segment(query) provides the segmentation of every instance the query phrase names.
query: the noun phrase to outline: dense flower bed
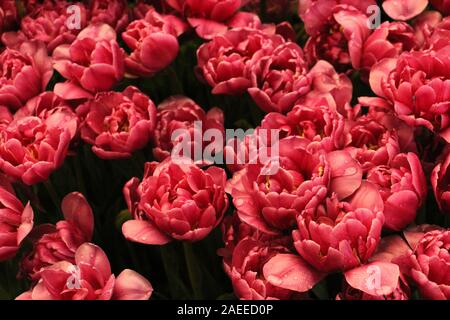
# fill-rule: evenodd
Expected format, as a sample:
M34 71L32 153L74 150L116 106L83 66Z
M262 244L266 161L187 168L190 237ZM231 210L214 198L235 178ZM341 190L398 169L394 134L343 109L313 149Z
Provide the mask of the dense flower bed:
M106 0L64 1L54 0L3 0L0 9L0 298L9 299L241 299L309 299L368 300L450 299L450 16L450 0L148 0L144 1Z

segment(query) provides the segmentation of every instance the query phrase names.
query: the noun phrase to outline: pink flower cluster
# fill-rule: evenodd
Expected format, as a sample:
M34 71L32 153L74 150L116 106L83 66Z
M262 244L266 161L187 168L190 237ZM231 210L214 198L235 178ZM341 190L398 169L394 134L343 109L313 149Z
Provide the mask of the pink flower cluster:
M17 258L20 277L30 282L30 288L16 299L89 300L150 299L154 288L144 276L126 267L116 276L117 266L97 244L94 229L105 226L95 212L96 194L70 192L59 203L62 219L55 223L41 223L43 208L40 197L44 186L54 202L49 179L87 144L98 163L130 167L137 164L143 176L130 172L120 184L124 198L111 201L127 207L116 231L126 241L162 246L177 241L189 242L206 241L215 228L221 229L224 246L217 251L237 298L249 300L278 299L311 299L312 289L336 274L343 280L331 299L346 300L409 300L417 291L421 298L450 300L450 229L435 221L448 221L450 209L450 0L385 0L380 9L375 0L300 0L293 13L290 1L266 1L264 6L254 0L179 0L139 1L131 7L125 0L97 0L73 2L48 0L40 1L0 1L0 261ZM185 141L173 135L180 130L187 132L189 150L208 150L204 135L211 130L225 135L228 126L238 127L253 121L255 130L231 147L222 141L216 155L237 160L243 153L244 163L216 163L186 158L180 163L173 154ZM169 78L164 87L194 75L198 83L186 85L178 95L159 96L160 80ZM278 152L267 160L254 163L250 157L258 147ZM256 144L260 132L277 132L279 140ZM373 8L384 11L392 20L376 24ZM289 22L267 23L293 14L302 21L294 27ZM264 114L256 121L234 117L247 107L246 114ZM224 106L221 101L235 101L231 96L242 98L242 105ZM93 174L97 169L87 163L83 166Z

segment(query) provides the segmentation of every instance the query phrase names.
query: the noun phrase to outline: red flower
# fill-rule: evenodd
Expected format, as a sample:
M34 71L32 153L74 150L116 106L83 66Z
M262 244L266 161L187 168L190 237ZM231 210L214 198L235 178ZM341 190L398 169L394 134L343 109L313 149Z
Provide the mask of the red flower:
M39 279L41 269L61 261L66 261L71 263L75 263L75 252L83 243L91 241L94 227L94 218L91 208L82 194L74 192L65 196L62 202L61 207L65 220L60 221L55 225L40 225L34 229L30 237L34 239L33 250L24 257L21 264L21 273L35 280Z
M298 136L304 139L310 144L309 148L322 149L327 151L331 151L343 148L348 143L349 135L344 133L344 128L345 124L344 117L338 113L330 110L330 107L323 105L314 106L300 105L296 105L286 116L275 112L267 114L261 123L261 129L279 129L281 138L288 136Z
M442 212L449 214L450 212L450 152L444 157L442 161L437 164L433 171L431 175L431 182L436 199L440 208Z
M144 277L132 270L128 269L124 270L116 277L112 274L110 264L106 255L102 249L91 243L85 243L76 250L74 264L64 261L58 262L40 271L40 279L38 283L28 291L23 293L16 298L18 300L148 300L153 292L152 286Z
M411 126L424 126L440 135L448 142L450 142L449 111L450 89L450 61L445 48L435 51L421 51L405 52L397 58L383 59L372 68L370 75L370 84L372 89L380 98L360 98L361 103L380 106L394 110L397 116Z
M404 51L409 51L418 45L417 41L414 34L414 29L406 23L402 22L384 22L365 40L362 52L361 63L361 67L362 79L368 83L370 70L373 65L385 58L392 58L397 56Z
M342 270L348 270L358 266L367 261L374 253L379 242L384 219L382 209L373 210L344 202L339 202L335 194L327 198L326 192L316 194L307 205L304 211L297 217L298 229L293 231L294 245L302 258L319 270L327 272Z
M61 166L66 156L71 141L75 136L78 126L78 118L73 111L52 93L44 93L38 97L29 101L27 105L16 113L15 119L0 131L0 169L9 176L21 180L29 186L46 180L52 172Z
M249 164L240 171L236 172L231 180L227 184L227 192L231 195L239 217L242 221L263 232L274 235L294 227L296 216L303 210L305 205L317 191L320 186L328 186L330 168L321 155L308 152L301 138L292 136L282 139L279 144L279 159L280 169L272 174L267 174L267 166L271 163Z
M15 194L11 186L4 176L0 176L0 210L2 213L0 216L0 262L12 258L18 251L21 243L31 230L33 226L33 209L29 203L24 207Z
M75 41L71 44L62 45L56 48L53 53L54 67L61 75L69 81L64 83L56 83L54 92L67 100L91 98L97 92L110 90L124 76L124 64L125 54L122 48L120 48L116 40L116 33L109 25L103 24L101 25L90 25L79 33Z
M257 51L272 53L274 49L285 42L282 36L267 33L263 31L259 30L244 28L237 28L229 31L225 34L214 37L210 42L202 45L197 51L198 67L205 81L213 87L212 93L216 94L239 95L244 93L248 88L252 87L252 80L249 68L251 67L251 60Z
M291 110L300 97L304 95L309 91L310 79L306 76L308 71L306 63L304 60L302 49L296 44L291 42L286 42L274 48L272 52L266 53L263 49L254 54L250 62L251 67L252 87L248 89L248 92L261 109L267 112L275 112L286 113Z
M402 154L397 155L389 164L375 167L367 172L367 180L377 185L384 202L385 227L389 229L398 231L403 229L415 219L417 211L421 206L426 196L427 190L425 176L419 159L415 153Z
M322 278L322 274L314 270L299 257L292 254L289 236L268 236L258 232L244 223L239 222L235 215L224 220L223 231L226 247L220 250L220 254L224 256L224 268L232 282L235 294L239 299L248 300L283 299L300 299L304 297L303 293L309 290Z
M162 161L170 156L171 152L178 142L172 140L176 130L189 130L191 142L195 144L195 138L196 134L202 137L204 132L209 129L217 129L224 135L224 116L222 111L216 107L206 112L192 100L186 97L177 96L169 98L160 104L157 109L157 118L155 132L153 141L154 143L153 154L157 161ZM190 151L192 160L194 160L195 145L193 145ZM201 122L201 128L197 128L195 122ZM203 151L203 145L198 148ZM184 139L188 137L178 137ZM202 132L195 132L199 130Z
M186 159L184 163L177 164L168 159L161 163L147 163L142 183L136 178L131 179L124 187L124 194L130 211L135 219L125 222L122 227L123 234L129 240L146 244L165 244L174 239L180 240L195 241L205 238L213 228L217 226L228 207L228 199L224 190L226 178L225 172L221 169L216 167L210 167L204 171Z
M311 36L305 46L305 54L310 64L313 64L322 59L331 62L338 72L342 72L347 71L352 68L357 69L360 67L363 43L370 34L366 12L355 6L348 5L346 1L342 1L343 5L337 5L337 1L320 0L312 3L310 8L306 9L306 5L301 2L312 2L310 1L300 1L300 14L305 24L305 28L309 35ZM359 6L367 8L370 1L363 1ZM347 1L352 3L357 1Z
M46 48L44 44L36 41L22 43L18 49L5 49L0 55L0 104L7 106L11 109L15 110L22 106L26 101L44 91L53 74L50 56L48 57Z
M23 42L27 40L37 40L46 44L48 52L51 54L56 47L62 44L69 44L75 40L76 36L87 24L87 13L83 3L71 3L64 1L59 1L55 3L46 0L44 3L39 5L29 14L22 18L19 31L15 32L7 32L2 35L2 42L8 47L16 48ZM71 14L67 9L71 6L77 6L80 14L79 21L69 21ZM68 26L68 22L77 22L79 25Z
M95 154L101 158L106 159L115 159L131 157L132 153L146 146L150 139L154 130L156 121L156 109L152 101L135 87L129 86L122 93L118 92L102 92L97 94L94 98L89 100L77 108L77 112L83 120L81 127L81 136L83 140L93 145L92 149Z
M394 262L400 265L402 272L407 275L410 280L418 287L420 293L424 299L445 300L450 299L450 280L448 276L450 268L450 257L448 253L448 249L450 244L450 230L437 229L424 233L420 233L415 236L416 241L409 251L405 254L395 259Z
M126 67L128 72L135 76L150 76L168 66L177 56L179 49L177 37L183 33L186 28L183 22L174 16L168 15L160 15L155 9L150 8L143 19L136 20L129 24L126 29L122 34L123 39L133 52L125 60Z

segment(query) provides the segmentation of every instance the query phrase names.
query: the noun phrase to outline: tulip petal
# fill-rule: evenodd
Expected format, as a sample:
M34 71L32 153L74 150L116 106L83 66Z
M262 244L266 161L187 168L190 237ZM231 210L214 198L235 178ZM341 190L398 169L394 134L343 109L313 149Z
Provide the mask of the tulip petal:
M114 289L113 300L148 300L153 292L153 289L149 281L135 271L128 269L124 269L119 275L116 279Z
M362 291L370 295L377 296L390 295L397 287L399 282L400 272L398 265L386 262L374 262L353 269L348 271L344 274L347 282L354 288Z
M166 244L171 241L171 238L156 228L154 225L147 221L137 220L130 220L125 222L122 226L122 232L127 240L145 244L157 245L161 245Z
M263 268L263 273L268 282L275 286L282 288L299 292L305 292L309 290L322 279L324 275L315 270L300 257L292 254L277 254L266 263Z

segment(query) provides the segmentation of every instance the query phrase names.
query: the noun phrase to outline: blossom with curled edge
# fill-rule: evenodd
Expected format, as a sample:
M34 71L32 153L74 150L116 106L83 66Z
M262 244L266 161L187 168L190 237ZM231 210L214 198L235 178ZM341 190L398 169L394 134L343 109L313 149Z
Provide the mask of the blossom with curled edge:
M439 207L443 213L450 214L450 152L435 166L431 175L431 182L437 203L438 203Z
M156 109L154 104L151 99L135 87L129 86L122 92L117 92L111 91L98 93L94 98L89 100L77 108L77 114L83 119L80 130L82 139L92 145L92 149L95 154L101 158L106 159L121 159L131 157L133 152L143 148L147 145L151 138L156 124Z
M157 115L156 126L153 139L153 154L156 160L161 161L169 157L177 144L184 143L184 139L189 138L184 136L175 137L177 130L186 130L189 134L192 145L191 156L195 153L195 148L199 148L203 155L204 146L202 141L201 145L196 146L195 135L203 137L204 132L210 129L218 130L222 135L225 133L224 124L224 116L223 111L216 107L212 108L206 112L197 104L191 99L183 96L174 96L163 101L157 108Z
M231 195L239 217L242 221L263 232L270 234L280 234L284 230L291 230L295 225L296 216L303 210L305 205L315 193L318 186L328 186L330 175L330 168L323 155L311 153L306 150L307 143L299 137L291 136L279 141L279 156L274 155L272 161L246 164L243 169L235 173L227 183L227 192ZM271 172L267 169L276 161L280 164L278 170Z
M378 98L363 97L359 98L360 103L366 105L374 105L392 110L402 120L411 126L423 126L439 135L448 142L450 141L449 112L450 63L447 52L450 47L448 46L435 51L431 50L404 52L397 58L386 58L374 65L370 73L370 85Z
M24 206L16 196L10 183L5 176L0 175L0 210L2 213L0 216L0 261L4 261L15 256L23 241L33 228L34 221L34 212L29 202Z
M61 261L66 261L71 263L75 263L75 253L79 246L86 242L91 242L94 228L94 217L90 206L82 194L77 192L73 192L65 196L62 201L61 208L65 219L56 223L56 225L47 224L37 226L28 237L32 239L33 244L33 248L31 252L27 253L21 262L20 274L35 280L39 279L41 269Z
M53 67L68 81L55 84L54 92L58 95L67 100L76 100L92 98L96 93L109 90L119 82L123 78L125 70L124 66L125 54L124 50L120 47L116 40L116 33L112 27L106 24L91 24L80 32L75 40L70 44L64 44L57 47L53 52Z
M289 236L271 236L260 232L240 220L235 213L233 216L226 217L222 225L222 230L226 248L219 249L219 255L223 256L223 263L225 271L232 281L234 292L238 298L243 300L302 299L307 297L306 292L322 279L323 274L315 270L292 252L292 242Z
M200 46L197 52L197 57L198 63L197 72L203 80L213 87L212 94L240 95L246 92L248 88L252 88L252 82L251 73L249 69L251 66L250 62L252 58L258 51L261 56L264 53L271 53L277 47L285 42L282 36L260 30L248 28L234 28L222 35L215 36L211 41Z
M45 1L41 4L39 4L20 21L20 29L17 31L12 31L3 33L1 38L6 47L15 48L25 41L36 40L44 42L50 55L58 45L72 43L79 32L87 26L88 13L83 3L80 2L72 3L65 1ZM71 18L74 13L79 14L75 19Z
M17 49L7 48L0 54L0 104L8 107L11 111L15 111L24 105L28 100L44 91L53 74L52 61L48 55L46 47L42 42L34 41L28 41L23 43Z
M122 38L127 45L132 51L130 55L125 58L125 64L128 77L147 76L151 76L170 65L175 59L179 51L179 46L177 37L184 33L187 27L180 19L172 15L160 15L152 6L147 12L143 19L136 20L130 23L122 34Z
M223 169L213 166L203 170L196 165L188 158L176 161L169 158L161 163L146 163L144 176L141 182L136 178L131 179L124 187L124 194L129 210L133 214L133 219L125 222L122 226L122 232L127 239L138 243L158 245L165 244L173 240L196 241L205 238L220 222L229 204L225 189L226 175Z
M135 271L128 269L123 270L117 277L112 273L110 263L104 251L99 247L91 243L84 243L75 251L75 262L60 261L45 268L40 271L40 280L29 290L19 295L15 300L148 300L153 292L153 289L149 281Z
M310 91L310 79L307 75L309 71L301 48L296 43L290 42L286 42L274 48L273 52L268 53L263 50L255 53L249 63L252 82L252 87L248 89L249 94L260 108L267 112L273 112L286 113L290 111L298 100L302 96Z
M66 103L50 92L46 92L31 100L21 109L16 112L15 117L9 124L0 131L0 170L12 178L17 179L28 185L32 185L46 180L50 174L62 165L67 154L71 143L76 136L78 128L78 117Z
M450 299L450 295L449 291L450 283L449 277L450 259L448 251L450 243L450 230L434 226L421 225L409 230L405 231L406 240L409 247L393 259L393 262L399 265L401 270L407 277L411 284L415 285L424 299L439 300L446 300Z

